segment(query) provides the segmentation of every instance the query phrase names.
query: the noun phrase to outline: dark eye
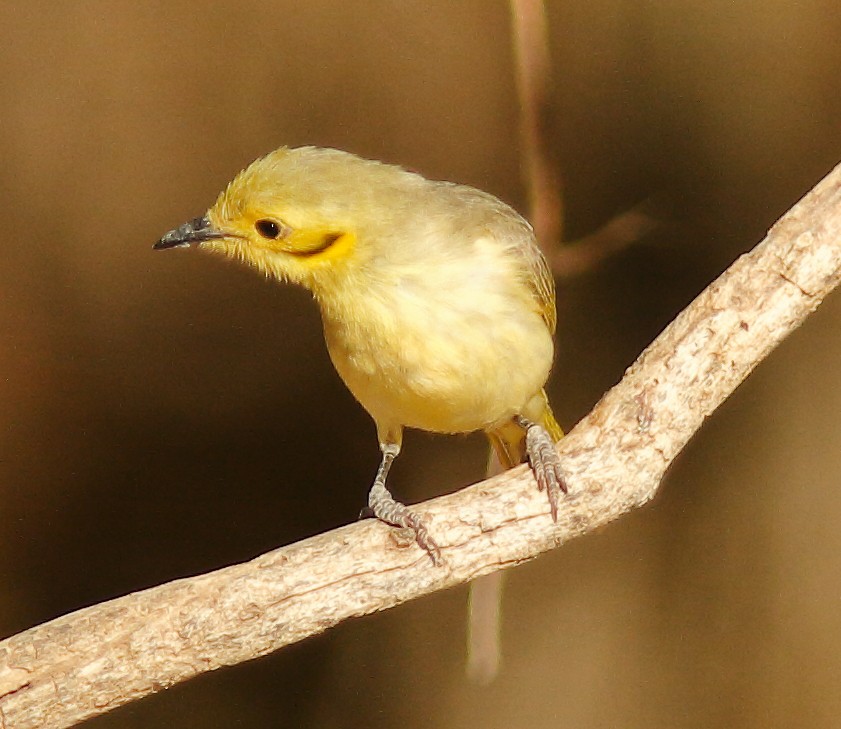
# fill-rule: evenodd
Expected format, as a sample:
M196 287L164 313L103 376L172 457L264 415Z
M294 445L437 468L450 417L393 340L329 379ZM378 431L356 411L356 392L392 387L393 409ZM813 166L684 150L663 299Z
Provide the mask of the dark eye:
M281 233L281 225L273 220L267 219L263 219L256 221L255 228L262 237L269 239L275 239L279 237Z

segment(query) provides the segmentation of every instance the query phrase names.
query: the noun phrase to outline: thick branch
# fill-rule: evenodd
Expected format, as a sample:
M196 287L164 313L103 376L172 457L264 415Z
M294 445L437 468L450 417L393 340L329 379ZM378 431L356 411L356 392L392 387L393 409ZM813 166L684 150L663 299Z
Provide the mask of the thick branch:
M559 445L572 490L555 525L550 520L545 496L538 493L525 466L418 507L443 551L446 567L435 567L417 545L397 546L393 530L375 521L357 523L269 553L247 563L177 581L81 610L0 642L0 728L62 728L208 670L254 658L324 630L347 618L365 615L524 561L612 520L652 498L668 465L706 418L786 335L799 325L841 278L841 165L772 228L764 242L738 260L688 307L631 366L623 379Z

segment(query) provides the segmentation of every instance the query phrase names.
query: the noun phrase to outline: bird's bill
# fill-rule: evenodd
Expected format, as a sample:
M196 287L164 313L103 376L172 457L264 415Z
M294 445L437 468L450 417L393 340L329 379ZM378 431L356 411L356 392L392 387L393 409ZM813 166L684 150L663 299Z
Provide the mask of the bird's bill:
M158 242L154 244L153 249L160 250L188 246L226 237L224 233L214 228L207 216L202 216L189 221L168 232L160 238Z

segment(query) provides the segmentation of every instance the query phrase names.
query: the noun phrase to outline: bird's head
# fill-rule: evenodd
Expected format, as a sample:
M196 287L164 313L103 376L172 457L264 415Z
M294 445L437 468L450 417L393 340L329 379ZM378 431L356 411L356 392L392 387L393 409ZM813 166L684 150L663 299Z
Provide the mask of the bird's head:
M383 238L382 231L390 229L392 215L399 214L400 204L394 205L404 189L421 183L422 178L396 167L363 159L338 150L304 147L295 149L282 148L254 162L235 177L204 216L196 218L165 234L154 246L158 250L193 245L249 263L272 277L300 283L314 290L329 285L353 266L363 265L376 254L375 243Z

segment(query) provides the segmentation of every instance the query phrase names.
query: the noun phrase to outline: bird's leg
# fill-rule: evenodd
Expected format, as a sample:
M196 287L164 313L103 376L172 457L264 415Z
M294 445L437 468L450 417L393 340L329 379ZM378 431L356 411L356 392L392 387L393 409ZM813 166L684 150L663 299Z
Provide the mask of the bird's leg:
M400 451L400 446L395 443L381 443L382 460L373 484L368 494L368 506L373 515L382 521L399 528L411 530L419 546L429 554L434 564L438 565L442 563L440 549L429 534L425 525L419 517L405 505L395 500L386 487L386 479L392 463Z
M538 488L547 492L553 521L557 522L558 510L562 492L567 494L567 489L560 459L556 450L555 443L545 428L539 424L522 416L516 416L515 421L519 426L525 430L525 443L526 453L537 482Z

